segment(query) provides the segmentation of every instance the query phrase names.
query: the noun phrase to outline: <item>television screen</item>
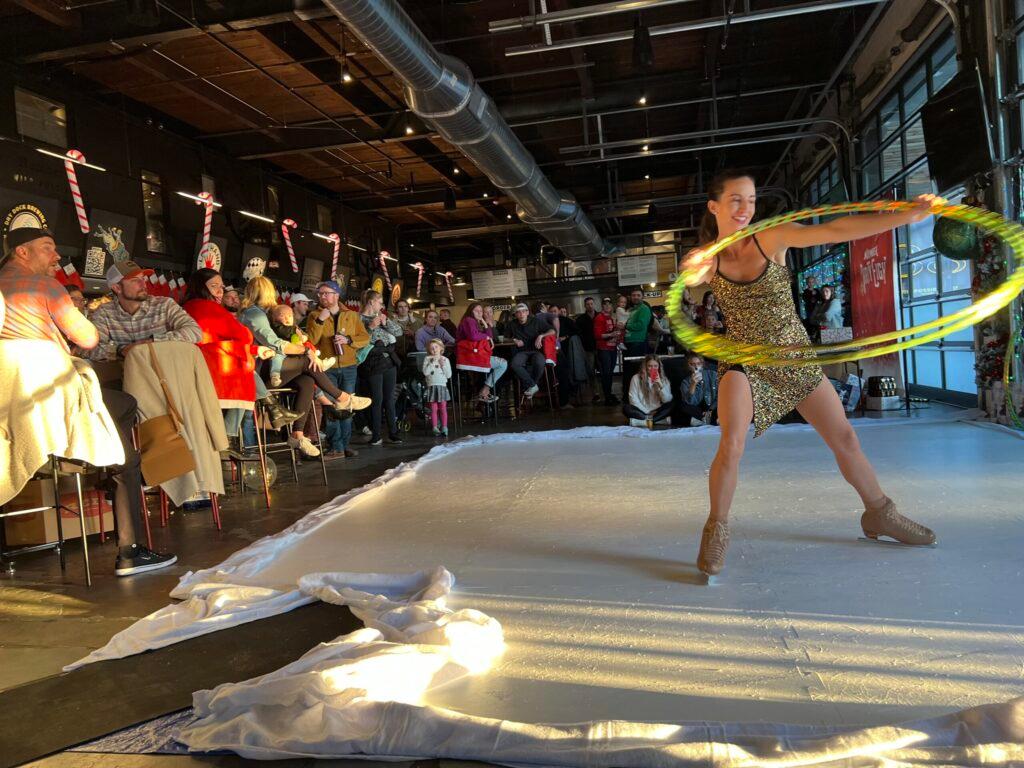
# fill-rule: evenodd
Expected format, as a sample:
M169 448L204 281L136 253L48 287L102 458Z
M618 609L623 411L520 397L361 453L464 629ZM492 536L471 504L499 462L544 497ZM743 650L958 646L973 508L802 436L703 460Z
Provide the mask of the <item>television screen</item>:
M986 124L983 100L976 73L971 69L959 73L943 88L929 100L922 110L922 122L927 155L931 174L941 194L963 183L975 174L989 171L993 164L990 149L990 135Z

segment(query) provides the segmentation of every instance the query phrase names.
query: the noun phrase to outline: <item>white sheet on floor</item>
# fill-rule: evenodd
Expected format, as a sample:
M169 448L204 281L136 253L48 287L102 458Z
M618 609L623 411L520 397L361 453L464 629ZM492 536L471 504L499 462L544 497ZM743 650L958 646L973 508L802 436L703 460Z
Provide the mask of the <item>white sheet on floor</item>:
M657 504L673 507L703 493L703 473L677 481L688 489L662 488L640 505L625 532L614 528L615 512L591 506L630 471L643 483L682 459L702 462L705 429L669 434L630 429L591 428L569 432L500 435L451 443L319 508L283 532L256 542L216 567L184 576L172 596L203 603L155 633L143 622L125 631L148 635L141 649L174 632L208 631L244 621L245 610L264 610L290 594L348 604L368 627L325 644L272 675L195 694L196 719L179 736L194 751L228 749L249 757L329 756L440 757L565 766L808 765L840 760L847 766L1007 764L1024 760L1024 700L980 707L891 727L714 723L728 705L736 711L768 692L787 694L793 664L823 720L837 715L831 707L870 696L876 675L911 705L930 679L974 680L974 691L1019 690L1019 670L994 662L1019 648L1011 615L997 618L971 585L943 591L941 605L917 587L941 566L953 581L972 555L960 530L961 556L939 548L935 555L838 544L831 530L837 510L821 502L834 488L775 480L771 492L798 495L816 516L798 521L815 539L787 543L808 562L756 558L773 573L770 583L746 555L752 543L767 552L788 542L760 532L755 525L780 525L763 487L751 497L754 534L731 552L729 583L714 592L687 590L674 563L657 557L650 537L676 548L659 526ZM443 602L452 582L421 575L399 584L387 575L304 573L341 561L358 565L416 561L425 557L456 561L471 577L453 613ZM848 590L843 597L861 615L830 615L819 609L837 594L821 579L807 584L807 567L819 567L825 550L837 577L858 572L863 591L879 594L876 574L888 574L886 599L868 612ZM992 524L1009 524L1014 513L1006 512L1002 436L974 431L956 434L957 459L971 443L992 454L985 494ZM647 667L660 669L661 689L706 691L707 722L672 722L672 712L651 717L645 701L656 699ZM768 433L768 447L822 478L820 447L804 448L806 427L787 427ZM510 493L498 511L481 507L480 494L440 498L468 464ZM605 707L646 722L604 719L569 726L530 722L594 709L591 701L566 702L578 681L578 695L609 699ZM530 633L516 640L517 663L476 676L497 658L498 623L470 606L501 615L510 632L526 621ZM510 442L538 444L501 452L501 469L477 452L461 457L458 472L432 463L457 451ZM938 442L934 427L921 428L922 438L905 439L903 456L923 456ZM992 576L1002 572L1012 536L987 540ZM887 614L925 595L931 602L903 628ZM609 468L576 488L557 479L574 466ZM802 615L774 596L799 581ZM929 669L933 655L967 655L962 677L954 660ZM230 601L250 586L266 590L267 600ZM401 515L418 497L429 513L417 520ZM674 694L692 720L699 697ZM945 479L931 476L928 492L954 493ZM856 659L844 657L851 632L864 650ZM481 704L512 710L519 717L488 716ZM608 537L619 557L594 545L596 533ZM533 547L516 559L504 551L529 543ZM513 515L540 507L546 514L520 519ZM765 701L765 711L782 711L782 700ZM633 450L622 438L639 438L645 450ZM717 678L732 686L728 694L707 681ZM531 692L526 702L508 698L514 691ZM778 661L767 651L773 641L783 651ZM111 655L128 653L133 645L123 642ZM961 604L972 606L972 617L958 615ZM533 671L521 665L530 659L543 660ZM580 540L584 520L594 529ZM570 441L594 437L592 447Z

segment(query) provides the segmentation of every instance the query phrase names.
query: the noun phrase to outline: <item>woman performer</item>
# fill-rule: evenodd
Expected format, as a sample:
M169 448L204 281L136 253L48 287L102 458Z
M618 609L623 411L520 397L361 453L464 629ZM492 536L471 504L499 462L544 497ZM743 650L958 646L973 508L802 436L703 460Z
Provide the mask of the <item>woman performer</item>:
M710 471L710 514L703 530L697 565L704 574L713 575L722 570L729 541L728 517L736 486L748 426L753 419L756 438L794 408L818 432L835 455L841 474L856 491L866 507L860 522L867 538L890 537L904 544L925 545L935 542L934 532L898 513L894 502L883 492L834 389L819 366L781 367L719 363L718 411L721 430L719 446ZM710 286L724 315L727 337L743 342L786 346L810 344L808 335L795 310L786 261L786 250L860 239L924 220L939 197L922 195L916 208L907 212L849 216L816 225L783 224L740 241L719 253L696 279L697 283L710 271ZM704 247L750 224L756 208L756 187L752 176L732 170L718 175L709 186L707 209L701 226L700 241ZM701 259L700 248L687 258Z

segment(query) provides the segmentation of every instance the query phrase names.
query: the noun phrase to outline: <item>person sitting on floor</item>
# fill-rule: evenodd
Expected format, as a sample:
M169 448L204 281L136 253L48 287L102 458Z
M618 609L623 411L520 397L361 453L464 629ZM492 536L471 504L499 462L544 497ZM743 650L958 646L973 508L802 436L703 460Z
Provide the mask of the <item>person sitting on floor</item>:
M272 329L281 338L302 346L314 353L320 360L322 370L326 371L332 368L337 360L335 356L324 357L321 351L297 325L293 309L286 304L279 304L271 308L268 314ZM271 362L269 378L270 386L275 388L280 386L281 378L280 372L286 356L282 354L275 354Z
M52 234L42 229L25 227L11 231L7 237L9 251L7 260L0 272L0 293L5 297L6 313L0 333L0 338L52 341L69 353L66 338L83 350L94 350L101 338L99 331L74 305L63 286L54 277L61 261ZM141 458L134 444L132 431L137 417L137 402L132 396L120 391L103 388L102 392L104 404L117 428L124 451L125 461L123 465L107 468L114 485L113 511L117 525L118 551L115 567L115 575L126 576L167 567L176 562L176 555L155 552L138 542L143 529Z
M672 396L670 383L663 371L659 356L650 353L644 357L639 371L632 377L629 387L628 401L623 405L623 414L631 420L645 422L648 429L653 430L656 423L669 417L673 409Z
M426 346L429 341L433 339L438 339L447 346L455 344L455 337L447 331L444 327L440 325L438 312L434 310L428 310L425 315L424 320L424 324L417 332L415 338L416 350L421 352L426 351Z
M100 361L118 358L123 359L128 351L137 344L150 341L181 341L196 344L202 340L202 333L197 323L170 297L151 296L148 292L149 278L154 270L142 268L132 261L119 261L106 271L106 279L115 299L99 307L91 314L91 319L99 334L99 344L87 352L88 359Z
M427 354L420 365L425 381L424 402L430 403L431 415L431 423L434 436L448 436L448 414L447 405L451 398L448 388L448 382L451 378L452 372L450 362L445 355L444 343L437 339L432 339L427 346ZM440 427L437 421L440 410Z
M546 360L543 348L544 337L552 336L558 333L547 322L531 314L529 307L524 303L518 303L515 308L515 321L510 330L517 351L512 358L510 366L525 388L522 394L528 399L533 397L539 390L539 382L545 370Z
M703 426L713 424L715 420L714 408L716 404L717 396L712 379L704 375L704 358L696 353L689 353L687 357L688 373L682 381L680 389L680 397L681 401L678 406L683 415L681 426Z

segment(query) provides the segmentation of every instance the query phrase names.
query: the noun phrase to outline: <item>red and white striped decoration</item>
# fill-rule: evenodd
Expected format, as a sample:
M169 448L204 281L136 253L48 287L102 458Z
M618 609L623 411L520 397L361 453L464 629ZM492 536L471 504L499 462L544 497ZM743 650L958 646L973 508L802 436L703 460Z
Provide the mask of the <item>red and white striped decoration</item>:
M81 232L90 233L90 228L84 205L84 201L77 178L75 167L76 162L82 163L86 162L84 154L77 149L69 149L66 154L69 159L64 161L65 168Z
M416 297L419 298L421 294L421 287L423 278L426 268L421 262L416 262L411 265L418 273L417 280Z
M293 272L299 272L298 265L290 235L290 230L297 228L297 224L294 220L286 219L281 224L282 235L285 241L286 246Z
M209 192L203 191L196 196L203 199L195 204L204 206L204 225L201 246L199 252L199 258L200 266L208 268L213 268L213 261L208 257L206 252L211 238L212 222L214 207L212 195Z
M333 244L333 253L331 270L329 274L329 279L336 280L341 240L340 236L336 233L332 233L328 236Z
M451 271L443 273L443 276L446 284L449 297L451 303L454 303L454 297L452 289L452 280L454 276Z
M388 291L390 292L392 288L392 285L386 261L390 256L389 252L385 251L380 251L378 255L379 263L384 276Z

